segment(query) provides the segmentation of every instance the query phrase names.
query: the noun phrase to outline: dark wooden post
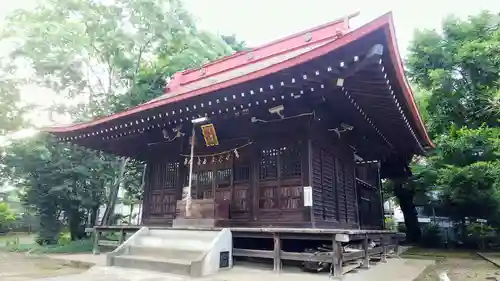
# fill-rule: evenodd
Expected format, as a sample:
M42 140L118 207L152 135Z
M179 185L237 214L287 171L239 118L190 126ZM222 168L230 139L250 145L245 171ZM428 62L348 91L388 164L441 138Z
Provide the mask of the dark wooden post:
M94 239L93 254L96 255L100 254L99 247L100 231L94 228Z
M381 261L382 263L386 263L387 261L387 245L386 247L387 241L387 236L383 234L382 233L381 242L382 252L381 257Z
M307 158L307 186L309 186L313 189L312 192L313 205L317 203L314 202L314 197L313 176L313 147L311 138L308 138L306 144L308 145L302 147L306 149L307 153L306 152ZM307 208L309 211L309 215L311 226L312 228L316 228L316 221L314 215L314 211L313 206L308 206Z
M343 262L342 260L343 250L341 242L337 241L336 240L335 235L332 242L333 257L332 266L333 273L332 271L331 274L334 279L342 279L343 273Z
M281 241L280 234L278 233L273 233L274 247L274 271L278 273L282 272L281 271L282 264L281 263Z
M370 266L370 258L368 248L368 235L365 235L363 239L362 246L363 244L364 257L363 264L363 268L369 268Z

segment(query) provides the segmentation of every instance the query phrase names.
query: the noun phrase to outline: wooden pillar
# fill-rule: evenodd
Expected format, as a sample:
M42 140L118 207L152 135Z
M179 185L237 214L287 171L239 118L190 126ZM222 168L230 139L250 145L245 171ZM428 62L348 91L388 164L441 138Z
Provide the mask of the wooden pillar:
M94 228L94 241L93 250L93 254L96 255L100 254L99 245L99 241L101 232L98 230Z
M279 273L281 272L282 265L281 260L281 241L280 234L278 233L273 233L274 247L274 272Z
M342 279L343 273L343 260L342 262L343 256L342 258L343 252L343 248L341 242L336 240L335 235L332 242L333 253L332 268L331 277L335 279Z
M368 248L368 235L365 235L362 243L364 254L363 266L362 267L366 269L370 267L370 258Z
M395 245L395 256L396 258L400 258L400 251L399 242L399 238L397 235L393 237Z
M387 236L383 234L382 233L381 242L382 252L381 257L381 261L382 263L386 263L387 261Z
M314 172L313 171L313 147L311 138L308 138L305 146L302 146L304 150L308 151L305 153L307 156L307 169L302 170L307 172L306 173L307 184L303 186L309 186L313 189L312 192L312 201L313 199L312 205L307 207L309 214L308 213L310 223L312 228L316 228L316 219L314 215L314 211L313 206L318 203L313 201L318 198L315 198L314 194L313 177Z

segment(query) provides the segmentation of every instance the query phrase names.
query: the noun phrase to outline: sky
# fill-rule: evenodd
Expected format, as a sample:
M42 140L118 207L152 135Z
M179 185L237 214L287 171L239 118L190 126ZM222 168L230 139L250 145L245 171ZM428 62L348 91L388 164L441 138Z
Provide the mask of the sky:
M392 10L394 18L396 33L400 50L404 56L408 45L416 28L431 28L438 29L444 17L450 14L454 14L461 17L476 13L482 10L490 10L494 12L500 12L500 1L490 0L461 1L441 0L420 0L416 1L392 0L352 0L348 1L318 0L297 1L286 0L185 0L185 5L198 19L201 27L222 34L236 34L241 40L245 40L249 46L256 46L336 19L348 14L359 11L360 15L354 22L354 26L358 26Z
M414 30L425 28L439 29L441 22L447 15L452 14L463 17L485 10L500 12L500 1L489 0L462 1L440 0L421 0L417 1L391 0L352 0L348 1L318 0L296 1L290 0L184 0L185 6L196 18L201 28L215 33L226 35L235 34L239 40L245 40L248 46L255 47L280 38L342 17L348 14L359 11L360 15L351 23L353 27L359 26L389 11L393 13L398 44L403 57L412 38ZM37 0L17 0L15 1L3 1L0 5L0 24L3 17L15 8L31 8ZM38 99L42 102L47 100L48 93L33 88L27 87L23 96L29 100Z

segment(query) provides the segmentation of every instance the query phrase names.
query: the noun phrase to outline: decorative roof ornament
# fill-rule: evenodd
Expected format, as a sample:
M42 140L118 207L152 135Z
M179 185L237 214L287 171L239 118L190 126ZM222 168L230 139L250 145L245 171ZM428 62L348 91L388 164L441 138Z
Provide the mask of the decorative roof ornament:
M304 37L304 41L307 42L311 41L312 39L312 34L313 33L309 32L305 34Z

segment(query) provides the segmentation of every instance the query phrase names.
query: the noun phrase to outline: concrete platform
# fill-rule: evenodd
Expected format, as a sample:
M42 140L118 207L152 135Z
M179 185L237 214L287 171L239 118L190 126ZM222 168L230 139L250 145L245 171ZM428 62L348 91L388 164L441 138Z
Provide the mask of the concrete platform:
M253 281L257 280L290 281L324 281L329 280L328 274L311 274L301 272L295 268L285 268L284 273L278 274L273 273L271 270L262 268L254 268L243 266L236 266L231 270L219 273L214 276L198 278L148 271L128 269L115 267L96 266L81 274L72 275L34 280L32 281L195 281ZM390 259L387 263L381 263L366 270L359 270L344 275L343 281L411 281L417 277L427 266L432 265L435 261L425 260Z
M46 256L51 259L56 260L62 264L80 268L89 268L96 265L99 266L106 266L106 255L104 254L99 255L89 254L51 254Z

